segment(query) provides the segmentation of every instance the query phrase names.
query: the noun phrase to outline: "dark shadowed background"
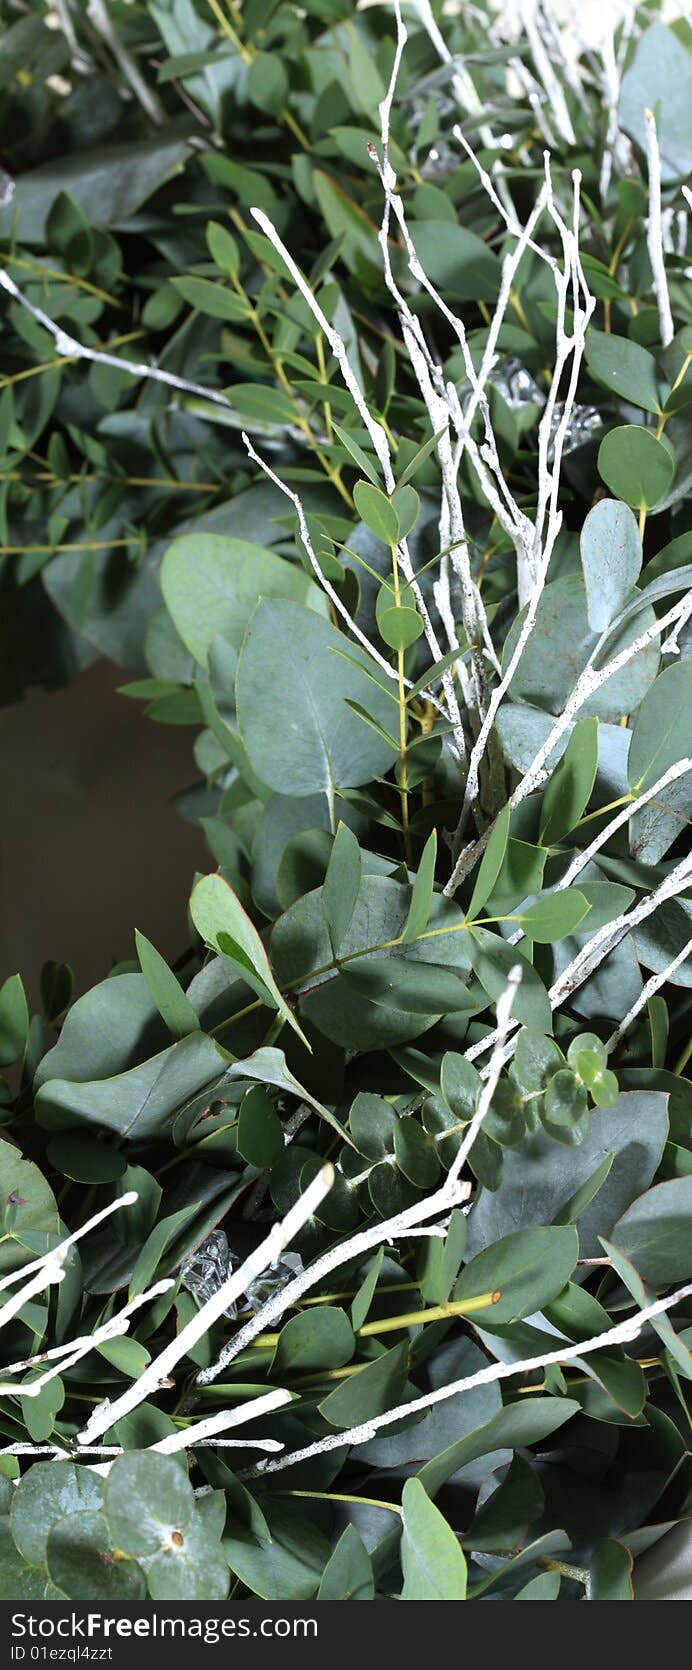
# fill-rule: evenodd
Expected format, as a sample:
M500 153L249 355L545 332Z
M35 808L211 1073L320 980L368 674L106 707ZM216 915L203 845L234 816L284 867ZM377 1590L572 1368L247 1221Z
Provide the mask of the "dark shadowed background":
M48 692L33 688L19 704L0 709L0 755L4 790L0 834L0 981L17 970L23 974L30 1002L37 1003L40 968L48 958L72 963L77 993L107 974L111 959L134 957L133 930L138 926L170 961L179 956L187 943L186 904L194 869L206 867L202 834L178 815L170 800L195 777L190 730L153 724L145 718L141 705L116 694L126 675L100 659L64 688Z

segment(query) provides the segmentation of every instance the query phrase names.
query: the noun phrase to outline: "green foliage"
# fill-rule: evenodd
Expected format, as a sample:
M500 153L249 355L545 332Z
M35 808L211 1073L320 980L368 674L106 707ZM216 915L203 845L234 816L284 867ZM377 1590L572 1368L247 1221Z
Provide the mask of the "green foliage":
M633 147L606 180L601 85L589 61L551 152L555 203L565 203L581 171L580 253L594 308L565 429L546 586L532 596L500 508L488 416L507 490L529 525L549 491L567 378L557 390L551 438L541 426L555 361L556 287L537 250L564 262L559 226L544 211L514 273L508 309L492 340L488 325L516 239L452 131L456 90L413 11L392 112L389 155L416 255L443 304L424 291L391 214L386 248L393 281L433 354L437 386L426 405L382 271L379 113L395 46L393 10L337 0L231 6L141 4L110 8L126 56L116 57L83 11L73 15L89 75L72 75L70 44L41 5L8 27L0 79L14 196L0 209L1 273L88 353L67 352L11 292L3 290L1 700L63 682L101 653L127 669L126 697L146 702L150 721L191 727L197 780L180 805L205 833L212 857L190 889L190 940L173 967L133 924L123 924L122 962L73 1002L70 969L47 962L36 1016L17 972L0 986L0 1278L15 1277L105 1206L138 1195L68 1251L61 1284L32 1294L7 1318L0 1383L0 1596L81 1600L505 1599L631 1599L639 1565L689 1513L690 1297L636 1339L578 1356L578 1349L689 1277L692 1105L689 1087L690 903L684 890L647 915L648 901L682 857L692 801L689 771L627 817L633 802L689 756L691 629L661 651L661 617L683 597L692 573L689 509L692 316L686 252L664 250L674 334L665 345L649 256L645 108L655 112L668 220L689 164L690 31L638 18L625 57L619 120ZM198 1313L189 1262L218 1230L236 1268L330 1160L335 1182L291 1244L305 1266L330 1253L327 1275L269 1318L217 1382L198 1381L240 1326L230 1306L104 1437L121 1450L104 1478L78 1454L86 1403L115 1402ZM545 168L534 101L507 97L506 66L516 52L542 79L529 42L501 42L481 5L443 19L451 60L471 79L462 132L525 223ZM290 1452L326 1442L283 1479L268 1459L195 1443L193 1422L281 1387L291 1400L250 1428ZM465 415L488 347L493 364L457 470L464 534L451 512L449 409ZM421 1207L443 1184L463 1145L468 1206L446 1196L427 1238L382 1221ZM93 1348L26 1396L51 1350L102 1329ZM521 973L507 1040L486 1093L499 1001L517 964ZM251 208L269 214L320 310L315 314ZM123 1304L165 1277L171 1284L132 1311L127 1335L107 1330ZM338 331L374 429L342 379L331 331ZM466 770L488 713L477 794L465 796ZM9 1453L23 1443L54 1443L56 1462ZM516 1375L512 1365L563 1350L562 1361ZM188 1450L164 1455L151 1446L184 1433ZM496 712L489 700L512 665L508 693ZM270 1296L291 1266L262 1274ZM465 1152L483 1096L484 1125Z

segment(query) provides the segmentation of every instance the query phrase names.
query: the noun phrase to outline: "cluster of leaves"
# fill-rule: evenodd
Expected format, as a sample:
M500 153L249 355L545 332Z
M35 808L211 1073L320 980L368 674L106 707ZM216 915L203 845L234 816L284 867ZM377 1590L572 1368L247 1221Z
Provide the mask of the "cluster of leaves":
M481 777L476 858L452 896L444 894L465 785L434 689L473 660L453 588L458 647L432 666L420 604L396 557L406 537L424 603L437 621L440 476L436 445L381 274L381 187L369 156L394 55L393 17L384 7L356 13L349 0L217 7L153 3L109 8L131 68L124 82L92 20L80 18L77 51L102 69L80 80L71 43L37 12L14 23L0 46L15 193L0 212L4 269L31 302L87 347L137 360L142 375L67 355L17 299L7 303L0 411L3 450L5 695L65 676L100 651L128 668L153 721L194 725L198 782L180 802L203 826L218 872L196 880L190 902L192 947L174 972L140 933L133 957L72 1003L69 970L45 966L43 1017L30 1017L18 974L0 990L3 1119L0 1278L30 1262L113 1198L135 1189L138 1201L71 1250L57 1295L30 1299L3 1332L4 1359L35 1379L43 1350L95 1331L160 1276L174 1275L171 1289L29 1397L0 1384L0 1428L7 1445L52 1443L71 1457L88 1405L120 1396L196 1311L180 1268L220 1223L239 1259L331 1158L337 1180L296 1243L304 1262L425 1198L453 1165L482 1090L472 1057L487 1045L510 969L519 962L515 1048L468 1159L472 1211L454 1211L442 1237L409 1237L353 1257L229 1364L221 1380L198 1384L233 1330L222 1317L179 1363L175 1377L106 1434L122 1451L105 1480L81 1466L0 1456L0 1593L78 1598L309 1598L630 1598L632 1564L689 1512L688 1417L692 1316L683 1304L638 1341L459 1394L370 1438L262 1477L253 1449L161 1455L150 1448L199 1416L281 1385L293 1402L251 1428L292 1450L360 1424L480 1369L580 1344L691 1273L684 1228L692 1203L692 1093L686 1077L691 968L682 961L612 1050L609 1035L690 938L690 901L678 895L623 935L602 962L556 1004L550 995L582 948L667 878L683 849L692 799L689 773L635 812L566 887L560 884L597 833L685 756L692 681L689 626L670 665L653 639L583 705L532 794L511 808L508 797L567 704L579 674L627 648L691 583L689 489L692 302L683 253L666 255L675 336L663 348L647 244L643 107L656 109L667 201L689 167L690 30L653 24L633 42L620 100L629 171L599 191L606 121L597 74L584 63L584 102L565 90L576 140L553 155L554 190L566 199L574 166L584 175L583 267L598 305L578 389L579 411L594 415L563 458L561 528L532 632L499 712ZM462 313L475 366L481 362L510 240L471 162L449 136L455 88L422 27L407 44L390 143L418 256L449 307ZM536 436L555 342L556 298L550 272L529 247L517 273L488 400L504 471L527 515L536 507ZM463 129L485 166L488 122L506 135L505 174L520 215L529 213L543 170L533 104L506 96L507 59L531 63L530 44L493 45L477 15L449 20L448 45L468 65L478 97ZM513 550L466 455L460 473L473 575L485 605L496 664L507 667L522 628ZM249 206L268 211L302 268L393 448L397 487L391 494L323 331ZM469 393L461 352L391 238L395 274L462 401ZM290 499L251 467L241 429L305 506L302 531ZM148 360L214 398L147 378ZM508 380L518 359L532 396L517 403ZM555 226L544 219L535 234L560 258ZM333 595L319 586L304 532ZM380 660L344 625L344 609Z

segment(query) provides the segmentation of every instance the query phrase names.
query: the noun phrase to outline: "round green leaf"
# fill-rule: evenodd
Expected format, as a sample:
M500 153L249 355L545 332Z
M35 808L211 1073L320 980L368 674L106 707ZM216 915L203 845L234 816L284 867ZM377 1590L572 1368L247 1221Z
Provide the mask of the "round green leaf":
M546 585L536 610L536 624L521 657L511 685L512 711L524 730L524 719L530 723L527 734L517 738L521 745L517 751L510 735L502 731L503 742L512 758L523 758L526 750L530 761L548 732L532 720L537 708L561 715L580 674L589 663L599 667L628 646L655 621L654 610L646 606L635 619L625 623L599 652L599 636L588 624L586 588L581 577L571 573ZM652 682L659 665L659 646L654 642L636 655L581 705L582 716L596 714L601 721L618 723L621 715L635 710ZM525 620L525 610L513 621L502 652L503 668L508 666Z
M146 1596L146 1579L143 1571L133 1560L124 1558L114 1551L107 1524L102 1513L95 1509L72 1516L63 1517L53 1525L47 1538L46 1563L51 1581L72 1600L100 1600L137 1601Z
M392 1152L397 1120L397 1116L390 1104L382 1098L366 1092L359 1092L352 1105L349 1117L349 1125L353 1139L362 1154L376 1162Z
M464 1600L466 1596L467 1578L466 1560L455 1534L418 1479L407 1479L402 1494L403 1524L401 1559L404 1581L400 1599L416 1601Z
M397 1164L407 1179L420 1189L433 1188L439 1176L440 1164L436 1147L416 1119L410 1116L404 1116L396 1125L394 1136L394 1147Z
M19 973L6 979L0 991L0 1066L10 1065L25 1051L29 1028L29 1013L23 983Z
M354 1526L349 1524L342 1534L324 1571L317 1596L318 1600L365 1600L374 1599L374 1580L371 1560L363 1543Z
M540 943L554 943L574 933L591 908L587 899L576 887L544 894L531 905L520 912L518 917L528 937Z
M288 1321L282 1329L272 1364L272 1376L276 1377L298 1370L314 1370L340 1368L350 1361L355 1348L355 1339L352 1327L344 1311L336 1306L325 1305L308 1308Z
M0 1520L0 1600L15 1602L19 1600L41 1601L44 1596L46 1581L46 1574L44 1569L27 1564L19 1552L12 1536L7 1517L3 1516Z
M587 1129L588 1103L586 1091L582 1083L570 1069L562 1069L550 1080L545 1094L544 1113L544 1121L548 1129L555 1127L570 1134L571 1139L576 1142L581 1140Z
M161 567L161 586L166 604L181 639L199 663L205 667L214 636L220 635L239 650L258 597L281 597L303 602L323 613L322 595L310 577L297 565L261 546L215 534L200 533L177 538L165 552Z
M35 1462L22 1477L14 1493L11 1512L12 1532L19 1551L30 1564L40 1566L44 1565L47 1539L52 1526L66 1516L72 1518L86 1511L100 1508L103 1494L103 1480L85 1467L78 1467L69 1462Z
M581 536L581 558L586 588L588 620L592 630L599 633L607 628L628 599L638 579L642 563L642 546L636 520L630 506L617 500L601 499L586 516Z
M388 646L398 651L407 649L420 637L424 630L424 623L417 610L405 607L399 608L393 607L386 609L380 613L378 621L380 632Z
M273 1501L270 1495L266 1500L267 1537L251 1538L243 1526L231 1521L224 1537L222 1547L231 1570L255 1594L266 1600L284 1602L303 1602L315 1594L329 1558L329 1544L323 1533L314 1522L295 1511L295 1504Z
M399 539L406 538L411 531L417 521L420 509L420 499L416 490L406 483L396 488L391 501L399 522Z
M195 1499L191 1484L173 1457L145 1452L131 1452L117 1458L106 1480L104 1500L104 1508L114 1545L135 1558L150 1558L163 1550L180 1546L173 1539L185 1534L194 1523Z
M347 697L362 705L376 725L385 729L391 725L392 697L366 677L371 661L327 621L292 602L262 600L254 612L239 659L236 690L240 730L251 764L260 780L278 791L296 796L323 793L331 797L335 788L356 787L389 769L396 749L347 705Z
M23 1159L17 1147L7 1142L0 1141L0 1174L2 1181L0 1188L0 1274L4 1274L26 1262L29 1255L34 1259L38 1251L48 1251L51 1243L59 1237L60 1222L56 1202L51 1189L34 1162Z
M591 327L586 334L586 362L591 373L603 384L628 402L650 413L658 414L661 408L658 390L656 361L651 353L629 338L603 332Z
M404 1340L373 1361L366 1364L355 1374L342 1381L319 1405L320 1412L332 1426L345 1428L363 1423L400 1402L407 1375L409 1342Z
M599 473L616 497L637 509L652 509L664 498L671 485L675 469L674 456L665 441L655 436L651 430L635 425L623 425L609 432L601 443L598 456Z

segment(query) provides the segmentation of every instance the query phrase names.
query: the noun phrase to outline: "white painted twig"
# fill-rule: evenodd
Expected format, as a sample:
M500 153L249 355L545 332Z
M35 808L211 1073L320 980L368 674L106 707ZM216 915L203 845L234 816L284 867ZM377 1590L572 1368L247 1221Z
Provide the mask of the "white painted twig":
M557 890L570 887L599 851L609 842L613 835L637 813L642 807L658 797L674 781L692 771L692 759L685 757L670 767L647 790L643 791L617 813L593 839L583 851L575 855L563 877L557 884Z
M470 1195L470 1184L458 1183L450 1190L445 1179L445 1184L432 1195L389 1219L376 1224L328 1250L302 1273L289 1282L243 1325L223 1349L214 1363L200 1372L196 1378L199 1385L212 1383L222 1372L255 1338L277 1320L313 1287L342 1265L365 1254L382 1244L395 1241L426 1219L461 1204Z
M645 805L654 800L673 782L692 770L692 759L685 758L673 765L645 791L630 800L604 827L581 852L576 854L562 878L555 884L555 892L569 888L597 854L610 840L615 833L629 821ZM508 943L515 944L525 937L524 930L520 927L509 936Z
M398 682L397 672L371 642L350 615L338 594L324 574L313 547L301 498L271 468L267 462L257 453L247 434L243 431L242 438L249 455L279 490L292 502L297 514L301 538L317 580L350 631L390 680Z
M185 379L147 362L134 362L100 349L89 348L78 341L47 315L44 310L29 301L6 271L0 269L0 286L27 310L36 321L49 332L55 342L58 355L66 359L83 360L112 367L140 379L153 380L182 392L194 395L230 410L234 409L231 402L221 390L211 389Z
M661 655L680 655L679 637L692 613L692 588L686 595L685 605L672 630L661 644Z
M291 1392L282 1388L277 1388L258 1398L248 1400L230 1410L220 1411L193 1424L177 1433L166 1436L150 1447L156 1452L171 1454L194 1447L197 1443L262 1416L293 1401ZM276 1440L268 1440L274 1450L281 1450L284 1446ZM242 1445L246 1440L241 1439L237 1442Z
M199 1447L254 1449L275 1454L285 1449L283 1443L275 1439L257 1439L246 1436L237 1439L221 1438L218 1434L258 1418L291 1402L292 1394L285 1389L277 1388L258 1398L239 1405L232 1410L223 1410L165 1437L148 1447L151 1453L173 1454ZM108 1474L116 1457L123 1452L121 1445L87 1445L80 1448L78 1455L101 1455L109 1458L91 1470L104 1476ZM23 1444L7 1446L0 1454L33 1454L50 1453L68 1456L72 1453L69 1448Z
M34 1444L27 1442L12 1443L0 1448L0 1456L11 1455L37 1457L43 1455L65 1460L80 1459L87 1456L99 1456L114 1457L126 1453L120 1445L104 1445L82 1446L77 1453L68 1448L65 1444L52 1443ZM257 1439L245 1436L239 1439L210 1438L194 1439L194 1447L255 1449L270 1453L281 1452L285 1446L277 1440L269 1439ZM156 1445L149 1448L158 1449L161 1445ZM104 1471L95 1467L92 1471Z
M310 309L338 364L343 379L369 436L379 462L388 494L394 491L395 483L389 445L383 428L371 414L349 360L344 342L325 315L311 289L268 216L256 206L249 210L255 221L280 255L288 269L297 288Z
M631 930L649 917L661 904L685 891L692 883L692 857L685 857L653 893L645 895L633 909L622 913L595 933L576 955L553 984L548 994L552 1011L561 1006L595 970L605 958ZM496 1029L465 1052L468 1060L473 1061L498 1045L498 1034ZM513 1055L516 1043L514 1038L504 1045L503 1058L505 1063Z
M94 73L94 63L83 50L78 41L70 11L69 0L54 0L54 8L56 17L69 47L71 64L76 73L81 74Z
M366 1229L327 1251L305 1271L288 1283L255 1314L223 1349L216 1361L197 1376L198 1384L207 1384L215 1380L227 1365L311 1289L343 1264L364 1256L379 1245L392 1242L411 1233L436 1233L438 1226L428 1224L424 1230L421 1226L469 1198L470 1184L459 1181L459 1174L467 1158L491 1103L502 1062L503 1046L511 1020L511 1012L521 976L519 965L511 974L497 1005L498 1031L496 1048L489 1066L490 1085L486 1084L452 1166L441 1187L429 1196L390 1218Z
M575 718L587 701L613 676L677 622L686 619L690 611L690 595L688 594L621 651L614 656L599 670L590 665L584 669L564 707L509 800L510 807L514 809L544 783L547 762L566 730L570 729ZM446 896L452 895L485 849L492 826L477 841L461 853L443 890Z
M549 992L551 1007L556 1008L571 995L631 930L645 920L662 904L686 890L692 882L692 855L680 861L652 893L646 895L630 910L622 913L595 933L554 983Z
M661 971L652 975L643 987L639 996L622 1021L609 1037L605 1046L606 1050L611 1053L652 996L671 979L677 970L692 954L692 936L681 950Z
M570 146L576 145L576 137L567 106L563 89L543 42L536 0L519 0L519 8L521 19L531 50L535 66L549 102L556 127L564 142Z
M430 0L413 0L414 9L442 63L449 66L451 73L451 87L460 109L466 114L470 112L481 115L483 106L471 76L462 60L453 58L434 16ZM514 213L508 186L502 173L498 169L497 180L497 189L504 206L504 212ZM482 145L492 150L497 145L491 126L486 122L481 122L478 129ZM486 20L490 39L494 38L490 20Z
M23 1385L0 1384L0 1392L24 1399L37 1397L45 1385L62 1374L100 1345L128 1333L131 1316L145 1304L159 1297L174 1285L172 1279L163 1279L129 1301L118 1314L101 1325L91 1333L71 1342L66 1355L61 1348L58 1362L35 1379ZM57 1357L58 1352L56 1348L45 1354L44 1360ZM1 1373L11 1373L12 1368Z
M332 1434L299 1450L289 1452L266 1463L261 1462L243 1474L244 1478L257 1477L283 1470L300 1462L341 1447L358 1445L369 1442L380 1430L479 1386L523 1374L532 1373L553 1365L582 1359L598 1351L630 1343L637 1339L646 1323L674 1308L692 1295L692 1282L667 1297L654 1301L627 1320L600 1334L575 1344L565 1343L554 1351L517 1362L495 1362L473 1375L464 1377L376 1416L364 1424Z
M653 276L653 285L658 308L661 342L665 348L673 339L674 331L664 259L661 214L661 178L660 157L654 113L648 108L645 112L646 140L649 189L649 211L647 221L647 245Z
M510 972L506 986L497 1003L496 1041L476 1109L448 1173L448 1186L456 1181L465 1163L493 1100L504 1061L504 1050L514 1004L522 976L521 964L517 963Z
M381 469L387 493L392 495L396 484L389 444L383 428L371 414L349 360L345 344L324 314L311 289L268 216L258 208L252 208L250 213L282 258L321 330L339 366L342 378L369 436ZM423 622L428 645L436 663L443 659L442 650L413 568L407 542L403 538L397 547L402 572L413 593ZM462 732L461 718L452 680L446 672L442 681L446 701L452 715L456 734Z
M42 1267L48 1259L58 1258L62 1261L71 1247L95 1228L107 1218L120 1209L135 1203L138 1198L136 1191L128 1191L91 1217L49 1252L0 1278L0 1291L20 1280L24 1280Z
M61 1282L64 1278L65 1272L60 1258L54 1254L43 1260L36 1274L19 1289L0 1309L0 1330L9 1324L28 1302L47 1287Z
M263 1242L236 1270L232 1271L217 1292L198 1311L136 1381L112 1405L107 1399L95 1410L78 1436L79 1444L89 1444L158 1389L161 1380L166 1379L179 1361L223 1314L271 1264L275 1263L283 1250L312 1217L315 1210L331 1189L334 1179L333 1166L326 1164L280 1223L275 1224Z

